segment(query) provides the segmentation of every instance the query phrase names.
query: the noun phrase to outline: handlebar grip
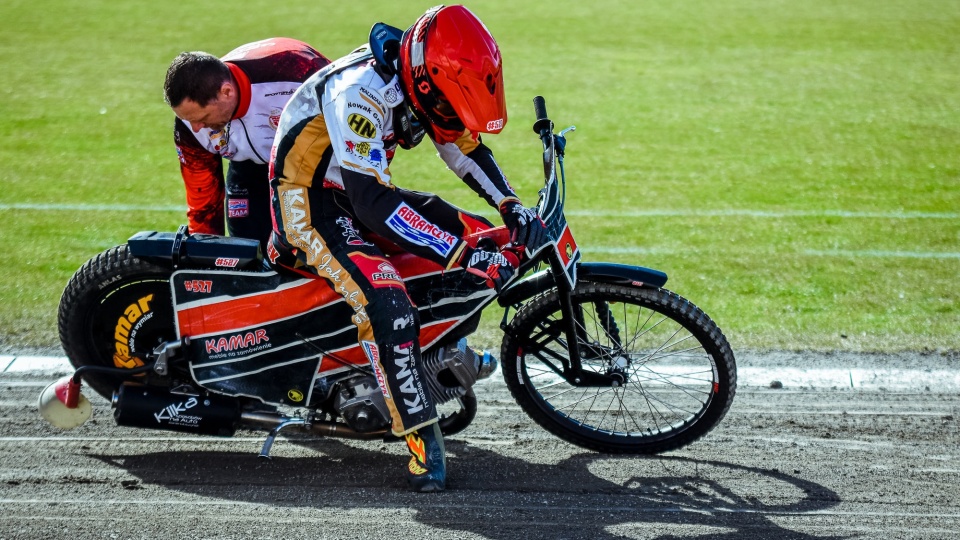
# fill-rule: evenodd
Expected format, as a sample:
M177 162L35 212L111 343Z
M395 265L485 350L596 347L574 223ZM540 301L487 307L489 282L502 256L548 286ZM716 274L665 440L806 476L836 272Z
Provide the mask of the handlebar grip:
M542 96L536 96L533 100L537 119L533 126L533 131L538 134L543 134L544 130L552 130L552 122L548 119L546 110L545 101Z
M547 114L546 110L545 101L542 96L535 96L533 100L534 105L536 114L537 121L547 119Z

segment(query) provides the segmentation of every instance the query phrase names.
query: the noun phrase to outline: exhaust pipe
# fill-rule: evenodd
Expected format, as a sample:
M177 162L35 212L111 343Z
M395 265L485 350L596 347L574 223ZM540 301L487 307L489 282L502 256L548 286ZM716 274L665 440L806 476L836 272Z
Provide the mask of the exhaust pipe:
M211 395L205 396L173 393L165 389L140 385L132 383L124 383L114 394L112 402L116 424L124 426L164 430L229 437L235 433L240 417L239 403L234 399Z

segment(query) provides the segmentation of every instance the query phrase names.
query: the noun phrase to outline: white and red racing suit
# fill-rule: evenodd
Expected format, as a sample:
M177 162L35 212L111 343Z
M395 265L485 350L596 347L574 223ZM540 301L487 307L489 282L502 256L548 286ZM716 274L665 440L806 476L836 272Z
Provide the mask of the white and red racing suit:
M389 166L398 145L393 121L405 99L397 78L387 81L378 73L371 55L362 48L313 75L294 95L282 114L271 161L271 193L276 229L268 252L273 257L296 257L295 266L326 279L354 311L353 320L358 329L358 338L376 372L387 382L382 390L392 417L392 433L401 436L436 422L437 412L420 367L419 322L402 280L383 277L398 275L380 248L362 240L370 231L447 270L459 263L466 234L492 227L488 220L462 211L432 195L400 189L393 184ZM467 131L454 143L434 145L447 166L494 208L517 198L488 147Z
M174 137L186 190L188 225L191 233L224 234L224 217L230 235L258 239L264 246L273 227L269 203L268 166L271 148L283 107L303 81L329 63L328 59L306 43L288 38L271 38L247 44L233 50L222 58L230 70L238 89L240 103L232 119L222 130L214 131L205 127L194 133L189 123L180 119L175 120ZM225 180L222 157L231 162Z

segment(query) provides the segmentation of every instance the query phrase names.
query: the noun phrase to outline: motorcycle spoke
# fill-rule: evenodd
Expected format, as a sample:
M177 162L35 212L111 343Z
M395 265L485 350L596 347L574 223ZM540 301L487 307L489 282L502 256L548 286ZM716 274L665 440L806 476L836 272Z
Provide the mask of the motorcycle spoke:
M735 386L735 363L725 339L714 323L700 309L668 290L624 285L595 283L578 285L571 295L574 321L564 320L559 291L543 295L524 307L510 326L517 330L518 341L504 341L504 358L514 357L518 363L504 370L505 378L518 402L538 423L565 440L604 452L655 453L680 447L702 436L720 420L730 404ZM566 328L569 324L577 332L576 350L580 359L580 373L571 372ZM586 386L573 380L581 377Z
M688 422L699 414L710 400L715 377L709 356L693 334L671 319L650 309L627 302L613 304L599 301L581 305L577 312L583 315L575 324L586 340L580 344L583 369L605 374L618 369L628 378L622 387L582 388L567 383L559 366L569 363L562 327L563 319L559 312L539 323L530 337L537 347L527 350L528 376L541 398L557 411L586 428L600 431L623 432L629 434L662 433Z

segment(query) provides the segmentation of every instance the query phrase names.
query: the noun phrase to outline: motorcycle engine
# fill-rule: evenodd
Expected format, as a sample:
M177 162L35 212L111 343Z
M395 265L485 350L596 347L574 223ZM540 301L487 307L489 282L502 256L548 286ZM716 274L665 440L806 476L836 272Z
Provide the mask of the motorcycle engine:
M367 432L386 428L390 423L390 415L380 389L374 376L370 375L361 375L340 382L338 390L334 399L334 406L350 427L359 432Z

